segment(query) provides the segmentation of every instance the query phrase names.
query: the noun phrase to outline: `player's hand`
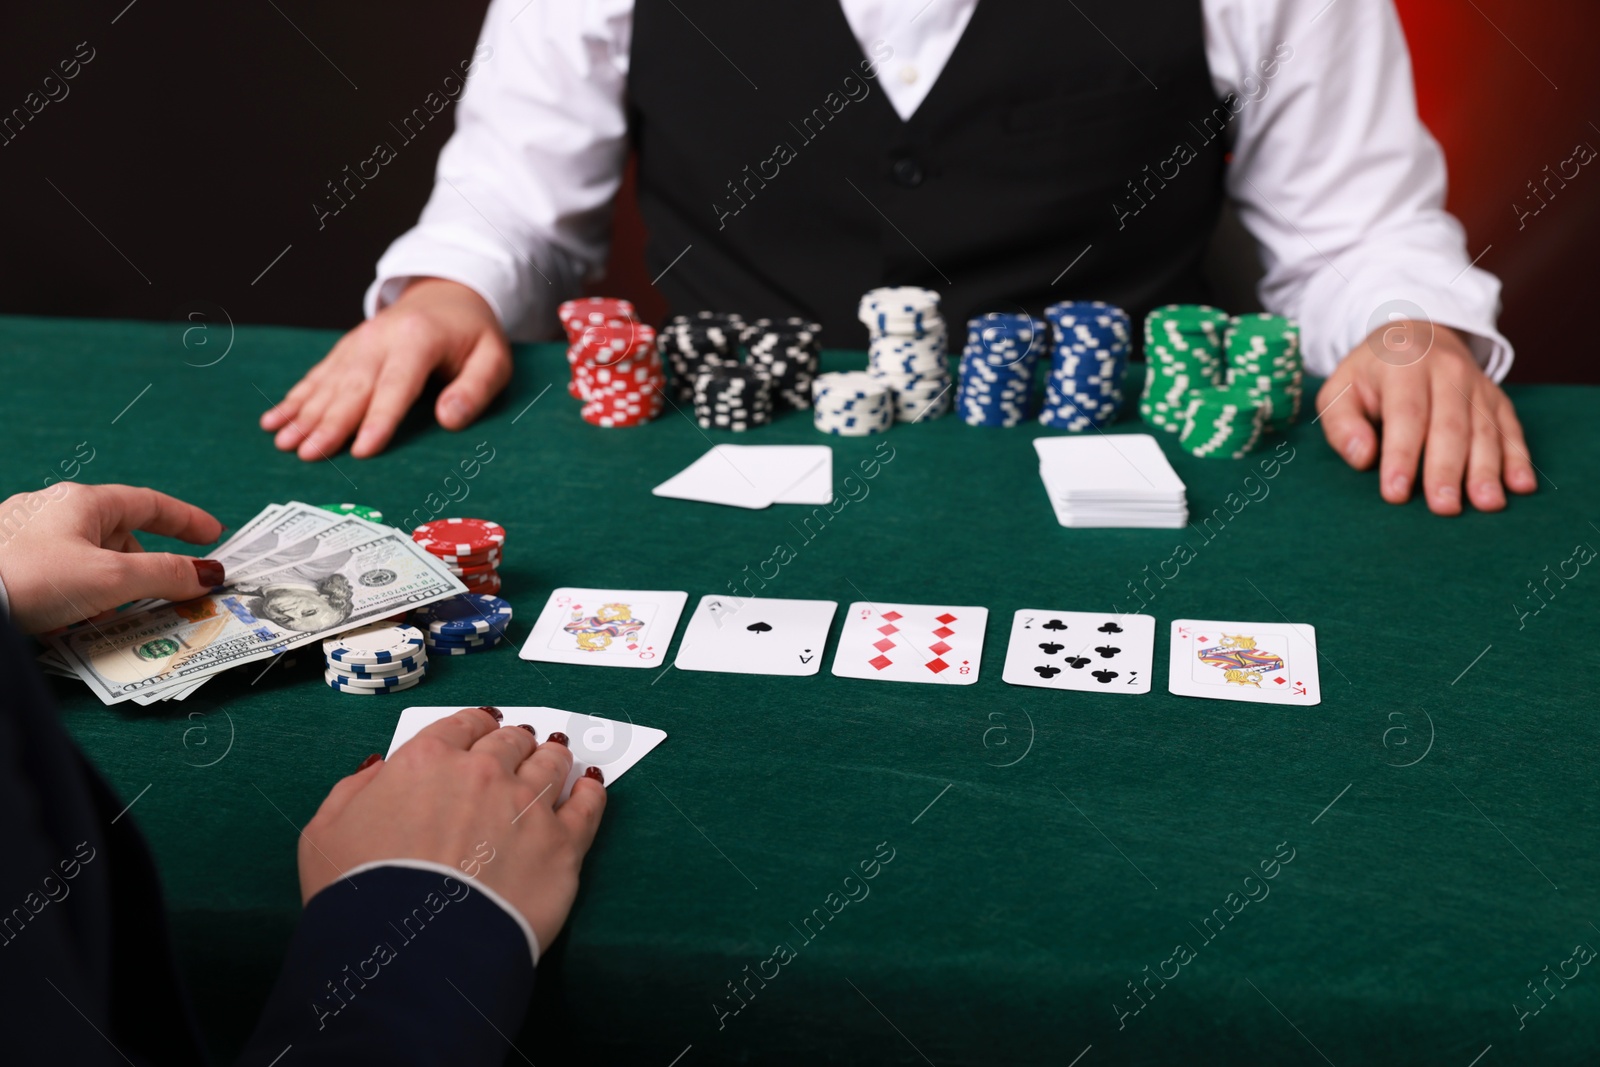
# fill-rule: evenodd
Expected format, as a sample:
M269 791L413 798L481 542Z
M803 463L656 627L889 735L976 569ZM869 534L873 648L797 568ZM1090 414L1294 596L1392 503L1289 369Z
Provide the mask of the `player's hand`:
M90 486L61 481L38 492L17 494L0 503L0 577L8 593L12 621L23 631L36 634L99 615L129 601L152 597L178 601L196 598L224 581L223 564L170 553L147 553L132 534L138 529L205 545L221 536L222 523L201 509L151 489L117 485Z
M1463 483L1470 503L1479 511L1496 511L1506 507L1505 487L1521 495L1535 491L1536 477L1520 424L1508 396L1481 371L1465 341L1452 330L1427 323L1402 322L1380 329L1344 358L1319 392L1315 402L1325 436L1334 449L1358 470L1368 469L1380 456L1379 423L1381 427L1380 495L1391 504L1409 500L1420 463L1424 496L1428 509L1441 516L1461 513Z
M494 889L526 918L542 949L548 948L564 923L577 892L579 868L594 839L607 800L603 785L587 777L577 779L566 803L555 805L573 761L565 744L535 736L523 727L498 727L498 712L470 707L427 726L386 761L376 762L337 783L301 836L297 855L304 901L360 864L391 859L423 859L454 867Z
M512 368L509 345L491 307L473 289L444 279L421 278L409 285L395 302L345 335L279 403L261 416L260 427L276 434L275 446L309 461L330 458L356 432L350 453L359 459L375 455L388 444L399 424L434 372L454 380L439 395L434 412L440 425L454 431L470 425L511 378Z

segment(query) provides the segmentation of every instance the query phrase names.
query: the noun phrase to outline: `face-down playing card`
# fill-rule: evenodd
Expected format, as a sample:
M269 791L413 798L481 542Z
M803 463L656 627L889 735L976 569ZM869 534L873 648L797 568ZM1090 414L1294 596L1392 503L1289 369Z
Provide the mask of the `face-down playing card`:
M1173 694L1235 701L1312 706L1321 702L1314 627L1305 624L1202 621L1181 619L1173 621L1169 671L1169 689Z
M850 605L832 667L834 676L923 683L969 685L978 680L988 608L972 606L919 605L857 602Z
M703 597L692 614L674 664L681 670L773 675L814 675L819 671L822 654L837 603L830 601L727 597L712 594Z
M1153 616L1024 609L1015 612L1002 679L1008 684L1066 690L1134 695L1150 692L1155 625Z
M519 655L525 660L654 669L662 664L688 595L680 591L563 588L554 589Z

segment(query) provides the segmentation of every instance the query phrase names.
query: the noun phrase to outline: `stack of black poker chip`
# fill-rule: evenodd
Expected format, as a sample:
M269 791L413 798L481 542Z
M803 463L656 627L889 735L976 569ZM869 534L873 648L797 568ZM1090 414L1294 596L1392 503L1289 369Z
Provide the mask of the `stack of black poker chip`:
M736 366L740 363L739 344L745 324L739 315L702 311L692 315L676 315L658 334L658 349L667 360L671 371L670 387L680 402L693 399L695 379L702 370L713 367Z
M759 319L745 326L741 339L749 353L748 363L770 378L774 406L808 410L811 405L812 384L819 370L821 325L801 318L793 317L779 320Z
M693 399L697 422L703 428L716 428L741 431L770 423L773 412L772 394L769 379L755 367L741 365L704 367L694 380Z

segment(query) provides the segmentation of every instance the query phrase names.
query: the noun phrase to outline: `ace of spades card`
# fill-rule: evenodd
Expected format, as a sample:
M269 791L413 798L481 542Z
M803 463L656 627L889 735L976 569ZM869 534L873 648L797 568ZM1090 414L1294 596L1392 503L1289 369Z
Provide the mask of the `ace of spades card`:
M1305 624L1230 622L1179 619L1172 623L1169 677L1169 691L1174 694L1245 702L1311 706L1321 702L1314 627Z
M1002 678L1008 684L1052 689L1132 695L1149 693L1151 685L1155 623L1152 616L1135 614L1122 615L1024 609L1015 613Z
M688 594L678 591L557 588L552 593L519 654L520 658L537 661L638 668L658 668L663 662Z
M969 685L978 680L988 608L973 606L916 605L857 602L850 605L832 667L834 676L905 682Z
M703 597L692 614L674 664L679 670L751 674L804 676L819 673L822 654L837 606L835 601L729 597L712 594Z

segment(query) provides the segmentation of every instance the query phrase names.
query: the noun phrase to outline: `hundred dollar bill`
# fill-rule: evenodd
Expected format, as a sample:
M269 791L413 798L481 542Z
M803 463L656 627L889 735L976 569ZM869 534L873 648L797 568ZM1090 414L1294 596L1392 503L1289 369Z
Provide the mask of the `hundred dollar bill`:
M159 606L49 639L62 659L107 705L188 686L197 680L466 591L465 586L438 561L397 530L386 528L284 565L241 574L221 590L190 601Z

